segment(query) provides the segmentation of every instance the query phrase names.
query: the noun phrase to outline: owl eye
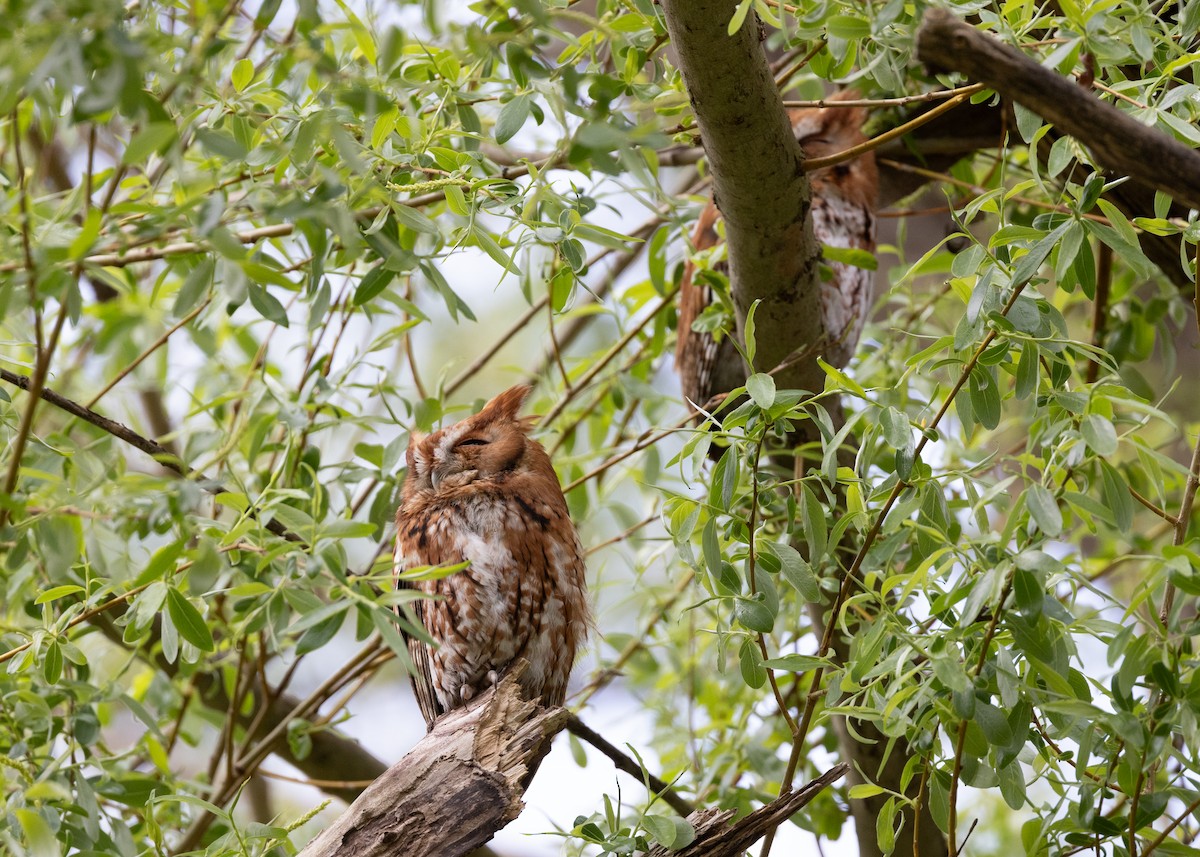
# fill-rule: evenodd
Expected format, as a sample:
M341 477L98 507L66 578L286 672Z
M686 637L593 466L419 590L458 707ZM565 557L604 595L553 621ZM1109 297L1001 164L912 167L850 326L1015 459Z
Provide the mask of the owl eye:
M460 447L467 446L488 445L489 441L478 438L470 438L460 442L460 443L456 445Z

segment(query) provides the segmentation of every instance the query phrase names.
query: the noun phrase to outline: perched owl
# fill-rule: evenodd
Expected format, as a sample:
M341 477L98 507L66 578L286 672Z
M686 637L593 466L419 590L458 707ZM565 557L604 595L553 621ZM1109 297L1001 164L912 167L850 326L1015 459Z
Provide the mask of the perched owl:
M810 173L813 229L817 240L828 246L874 251L878 176L873 154L867 153L854 160ZM745 371L741 358L727 338L718 343L710 334L691 330L693 323L713 299L710 287L694 282L695 268L688 264L681 283L676 361L685 397L699 405L744 383ZM820 283L824 326L829 341L820 354L830 364L843 367L853 354L872 301L872 271L833 261L831 278ZM825 107L789 110L793 130L807 158L825 157L866 141L860 129L866 117L864 108ZM720 213L712 203L702 213L693 232L693 243L698 251L715 245L719 239L715 228ZM834 101L858 98L853 90L843 90L829 99Z
M551 706L562 704L577 649L586 637L589 621L582 548L552 464L544 448L529 436L530 422L516 416L531 388L518 385L496 396L477 414L427 436L413 434L407 452L407 474L397 515L396 571L425 565L444 566L469 562L468 568L439 579L397 583L437 596L415 602L415 611L438 647L410 637L407 644L415 667L413 688L428 729L440 715L463 704L498 682L512 662L523 658L529 665L519 680L525 696Z

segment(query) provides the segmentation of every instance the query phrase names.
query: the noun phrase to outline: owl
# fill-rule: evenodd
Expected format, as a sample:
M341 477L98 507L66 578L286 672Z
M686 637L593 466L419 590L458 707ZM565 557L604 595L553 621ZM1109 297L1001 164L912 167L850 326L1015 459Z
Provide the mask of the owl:
M878 189L878 176L873 154L869 152L852 161L811 172L812 205L811 213L816 239L826 246L875 251L875 211ZM691 326L713 299L711 288L695 280L695 268L690 262L685 270L680 289L676 364L685 397L701 407L713 396L740 386L746 379L743 362L728 337L718 343L710 333L694 331ZM830 364L843 367L853 355L872 300L872 271L833 261L831 278L820 282L823 323L828 342L819 354ZM866 140L860 128L866 117L864 108L825 107L789 110L790 122L806 158L818 158L837 153ZM720 213L712 203L701 214L692 237L696 250L708 249L719 242L716 226ZM828 100L835 101L857 98L859 93L845 89Z
M415 612L437 646L409 636L408 647L415 669L412 681L419 707L430 730L439 716L468 702L501 679L509 667L521 658L528 664L518 680L525 696L549 706L562 705L576 653L587 635L589 620L583 549L546 449L529 436L532 421L516 416L531 388L517 385L494 397L479 413L427 436L413 434L407 450L407 474L398 511L394 566L396 573L419 566L447 566L467 562L467 568L436 579L396 582L436 597L414 601Z

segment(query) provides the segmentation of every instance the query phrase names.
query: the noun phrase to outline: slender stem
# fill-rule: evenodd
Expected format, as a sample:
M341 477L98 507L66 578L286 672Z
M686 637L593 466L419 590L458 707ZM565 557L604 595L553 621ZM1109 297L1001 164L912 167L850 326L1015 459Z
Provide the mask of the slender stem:
M831 648L837 622L837 616L850 592L851 585L881 530L884 521L902 492L910 485L898 479L879 512L842 580L830 610L830 620L827 624L817 656L824 657ZM818 692L824 673L824 666L814 669L805 707L796 735L781 786L781 794L791 789L804 743L820 696ZM929 425L929 429L936 428L965 384L978 361L997 335L997 331L991 328L964 366L957 381ZM1023 290L1023 283L1014 290L1000 313L1006 316ZM918 460L929 439L929 434L924 432L915 449L914 458ZM764 842L761 857L768 857L775 830L770 830Z
M960 93L948 101L900 125L862 143L844 150L822 158L805 159L802 166L805 171L809 172L853 160L866 152L873 151L894 139L901 137L926 124L941 115L956 108L969 99L971 95L986 88L982 83L961 88Z
M567 722L567 730L581 740L590 744L610 759L617 768L641 781L645 778L645 782L653 793L662 799L684 818L694 812L696 807L673 790L670 785L645 769L627 754L609 742L601 735L585 725L575 714L571 714Z
M939 90L917 95L890 98L847 100L820 99L813 101L783 101L784 106L788 108L843 108L900 106L915 103L921 103L950 98L963 94L973 94L983 88L979 83L945 90Z
M211 494L218 494L227 490L224 486L183 464L165 448L156 442L140 435L125 426L49 389L35 386L36 379L31 379L0 368L0 379L31 393L31 402L40 398L152 456L160 465L180 476L196 480L198 484ZM274 519L265 525L268 530L290 541L304 543L303 539ZM65 316L65 303L64 310L60 317ZM5 510L0 510L1 517Z
M211 303L212 295L208 295L201 303L174 325L165 332L124 368L84 406L90 410L110 391L159 348L163 346L173 334L196 317Z
M762 449L765 437L760 437L755 446L751 469L752 489L751 509L748 523L749 543L749 550L747 562L747 574L752 595L757 595L756 570L756 532L758 520L758 512L760 485L758 476ZM794 742L798 727L778 686L774 670L766 667L768 680L780 713L784 719ZM769 656L765 641L765 634L758 632L756 638L757 645L764 660L768 660Z

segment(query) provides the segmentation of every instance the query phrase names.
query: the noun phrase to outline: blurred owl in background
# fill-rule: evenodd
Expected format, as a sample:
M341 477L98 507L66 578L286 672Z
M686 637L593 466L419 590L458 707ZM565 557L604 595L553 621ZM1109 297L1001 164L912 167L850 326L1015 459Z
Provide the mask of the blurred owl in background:
M868 152L856 159L809 173L812 192L811 216L816 240L831 247L875 251L875 211L878 192L878 175L873 154ZM727 336L719 342L709 333L692 330L693 323L715 299L710 286L697 281L695 266L688 262L680 288L676 363L685 397L701 407L716 394L725 393L745 383L745 365ZM824 327L828 341L819 355L838 368L850 362L872 303L872 271L838 262L831 262L832 277L820 283ZM788 110L793 129L806 158L820 158L842 151L867 140L860 129L867 116L864 108L831 107ZM720 214L715 204L709 204L700 216L692 236L697 252L719 243L716 227ZM854 90L843 90L826 100L835 102L859 98Z
M531 419L516 416L531 388L518 385L496 396L477 414L427 436L413 434L407 452L407 474L397 515L398 533L393 561L398 583L438 597L414 602L414 610L437 647L409 636L408 646L415 668L412 684L428 729L440 715L461 706L501 680L508 667L521 658L529 663L519 680L524 696L548 706L562 705L577 650L587 635L589 620L583 551L552 464L544 448L529 436ZM469 562L465 569L437 579L402 581L399 573L419 566L446 566Z

